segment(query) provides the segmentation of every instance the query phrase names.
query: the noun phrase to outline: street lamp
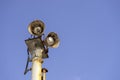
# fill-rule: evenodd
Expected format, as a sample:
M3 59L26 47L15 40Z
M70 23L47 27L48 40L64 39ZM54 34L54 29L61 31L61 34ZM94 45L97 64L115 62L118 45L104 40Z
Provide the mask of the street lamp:
M25 40L25 42L27 46L28 57L26 67L24 73L25 75L28 71L32 71L32 80L46 80L42 78L46 78L45 73L42 68L43 59L45 59L49 57L48 55L48 51L49 47L56 48L60 45L59 44L60 41L57 34L55 32L51 32L45 37L47 38L43 38L44 36L44 31L45 27L44 23L40 20L36 20L32 22L31 22L28 27L28 30L31 35L31 37ZM28 69L29 62L32 62L32 68ZM44 75L41 74L44 72Z

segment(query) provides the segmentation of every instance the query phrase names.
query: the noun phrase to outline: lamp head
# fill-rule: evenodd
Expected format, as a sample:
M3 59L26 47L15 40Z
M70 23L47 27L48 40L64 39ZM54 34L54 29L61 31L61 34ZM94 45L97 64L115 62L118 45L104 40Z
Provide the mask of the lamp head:
M45 44L49 47L56 48L59 46L60 41L57 34L53 32L50 32L47 36L45 40Z
M31 22L28 27L28 29L29 33L35 36L41 36L43 34L45 26L43 22L40 20L36 20L32 22Z

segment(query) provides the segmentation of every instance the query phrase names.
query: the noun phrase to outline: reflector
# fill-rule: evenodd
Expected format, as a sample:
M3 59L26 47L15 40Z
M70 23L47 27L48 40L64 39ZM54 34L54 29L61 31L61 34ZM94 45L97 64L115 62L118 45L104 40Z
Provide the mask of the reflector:
M36 20L32 22L31 22L28 27L28 29L29 33L35 36L41 36L44 31L45 26L43 22L40 20Z
M45 44L49 47L56 48L59 46L60 41L57 34L53 32L50 32L47 36L45 40Z

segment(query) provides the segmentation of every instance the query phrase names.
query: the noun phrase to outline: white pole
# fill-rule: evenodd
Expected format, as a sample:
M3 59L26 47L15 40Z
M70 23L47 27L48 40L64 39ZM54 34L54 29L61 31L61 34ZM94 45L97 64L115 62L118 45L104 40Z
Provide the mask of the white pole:
M43 71L43 80L46 80L46 71Z
M42 67L42 61L43 63L42 59L38 58L39 57L34 57L34 59L32 61L32 80L41 80L42 76L42 71L41 73Z
M45 68L42 69L43 76L43 80L46 80L46 73L49 71Z

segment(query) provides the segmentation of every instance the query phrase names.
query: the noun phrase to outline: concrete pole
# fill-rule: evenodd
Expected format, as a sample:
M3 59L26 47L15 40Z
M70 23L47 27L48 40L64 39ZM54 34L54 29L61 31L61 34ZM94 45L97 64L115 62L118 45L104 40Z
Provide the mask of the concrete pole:
M42 59L41 59L38 57L34 57L32 61L32 80L41 80L42 76L42 71L41 73L42 67L42 63L43 63Z

